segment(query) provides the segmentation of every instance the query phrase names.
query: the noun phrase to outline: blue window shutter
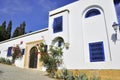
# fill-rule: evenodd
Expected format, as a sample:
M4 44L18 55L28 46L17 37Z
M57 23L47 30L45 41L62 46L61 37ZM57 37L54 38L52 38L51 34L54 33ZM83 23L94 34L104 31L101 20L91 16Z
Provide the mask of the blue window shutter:
M61 15L60 17L54 18L53 29L54 34L55 33L60 32L63 30L63 17Z
M22 51L22 55L24 55L25 49L22 49L21 53Z
M89 43L90 57L90 62L94 62L105 61L104 49L104 45L103 42L96 42L94 43Z
M12 47L8 47L7 56L7 57L11 56Z

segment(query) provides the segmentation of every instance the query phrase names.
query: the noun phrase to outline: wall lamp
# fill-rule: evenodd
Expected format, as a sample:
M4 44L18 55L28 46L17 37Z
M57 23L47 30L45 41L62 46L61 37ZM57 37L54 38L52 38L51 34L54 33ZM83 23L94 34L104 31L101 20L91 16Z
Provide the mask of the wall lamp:
M114 21L112 26L115 32L116 34L119 26L119 24L115 22Z

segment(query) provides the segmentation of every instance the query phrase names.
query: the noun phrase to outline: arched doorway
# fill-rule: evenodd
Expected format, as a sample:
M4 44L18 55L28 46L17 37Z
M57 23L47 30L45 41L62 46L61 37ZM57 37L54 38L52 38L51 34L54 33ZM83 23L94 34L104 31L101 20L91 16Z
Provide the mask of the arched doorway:
M37 55L38 52L37 47L33 46L35 47L32 47L30 51L29 62L29 68L37 68L37 66L38 54Z

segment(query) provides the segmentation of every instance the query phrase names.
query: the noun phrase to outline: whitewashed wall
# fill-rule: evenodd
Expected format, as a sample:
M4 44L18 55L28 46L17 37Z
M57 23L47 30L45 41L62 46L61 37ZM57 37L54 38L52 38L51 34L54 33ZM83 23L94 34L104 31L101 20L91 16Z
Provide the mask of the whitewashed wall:
M120 62L119 64L120 58L120 50L119 52L120 44L120 40L116 40L116 44L113 38L115 36L113 36L115 32L112 27L113 23L113 22L117 22L117 20L114 5L113 0L81 0L71 4L55 10L51 11L49 15L50 15L49 22L49 28L51 35L53 34L52 30L53 26L53 19L58 16L63 15L64 17L64 14L62 14L64 10L69 10L68 16L68 20L69 19L67 23L63 23L63 24L65 28L68 27L68 30L64 29L63 32L62 32L55 34L55 32L51 40L57 36L60 36L64 38L66 43L67 42L71 43L70 44L70 46L68 50L65 49L64 52L64 66L70 69L120 69ZM90 62L88 50L88 46L85 46L85 44L87 44L91 42L97 42L102 40L105 44L104 48L105 50L105 61L97 62ZM84 35L84 33L88 33L86 31L87 28L84 29L85 26L86 28L86 23L84 23L82 22L86 19L83 18L86 11L91 8L99 8L102 12L103 18L105 19L101 20L101 18L98 23L96 20L96 23L90 24L88 25L91 27L93 25L97 26L91 29L91 31L87 25L89 31L88 34ZM66 33L67 30L68 34L66 37L64 34L61 33ZM95 33L101 32L101 34L95 34ZM103 22L105 26L103 29ZM118 38L120 33L118 31ZM90 19L94 21L96 19ZM94 34L93 36L89 34ZM85 38L87 36L90 38ZM66 38L68 38L68 39L66 42Z
M23 41L23 43L24 44L20 45L21 50L22 48L26 48L26 43L35 41L43 39L42 36L43 36L47 43L49 41L46 41L50 38L46 35L48 35L48 29L44 29L42 30L41 30L27 34L25 34L25 35L14 38L1 42L0 43L0 50L1 52L0 57L9 58L11 59L11 57L7 57L7 55L8 47L15 46L19 44L20 44L21 41ZM15 63L16 66L21 67L23 68L24 66L24 57L25 57L23 54L23 58L19 59L16 60Z

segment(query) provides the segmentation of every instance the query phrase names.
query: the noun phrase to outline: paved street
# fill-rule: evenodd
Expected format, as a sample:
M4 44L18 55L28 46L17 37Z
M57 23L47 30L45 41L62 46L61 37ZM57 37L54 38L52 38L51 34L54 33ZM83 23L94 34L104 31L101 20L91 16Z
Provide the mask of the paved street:
M0 64L0 80L54 80L52 79L47 76L46 77L46 72L44 72L37 70L27 69L23 69L16 67L2 64Z

